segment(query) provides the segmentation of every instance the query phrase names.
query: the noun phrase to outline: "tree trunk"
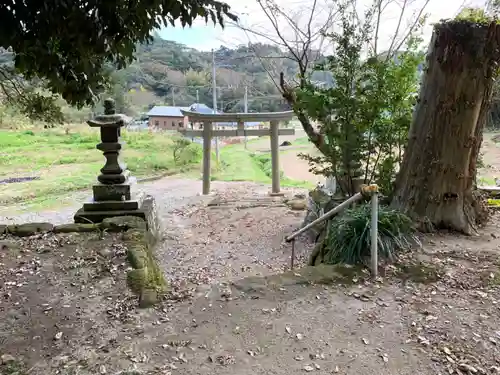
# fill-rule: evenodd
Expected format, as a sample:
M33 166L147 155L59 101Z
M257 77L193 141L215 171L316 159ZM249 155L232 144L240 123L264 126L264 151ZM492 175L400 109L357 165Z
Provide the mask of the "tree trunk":
M500 38L500 28L497 24L484 25L463 21L452 21L436 24L427 57L427 70L422 83L419 101L415 109L408 144L396 182L392 205L406 213L418 222L422 230L427 230L446 228L469 234L475 234L479 218L483 217L473 191L473 183L476 172L476 165L482 138L482 133L488 112L494 79Z

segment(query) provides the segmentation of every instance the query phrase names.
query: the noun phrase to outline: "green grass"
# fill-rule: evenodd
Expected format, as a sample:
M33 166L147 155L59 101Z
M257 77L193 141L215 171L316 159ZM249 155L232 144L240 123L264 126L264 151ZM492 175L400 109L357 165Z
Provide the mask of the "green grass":
M496 184L495 180L494 178L486 177L479 177L477 182L479 186L495 186Z
M231 181L250 181L267 184L271 184L271 157L270 153L253 153L244 149L243 145L238 144L226 146L220 150L220 163L219 168L216 168L212 176L212 180ZM310 188L313 184L307 181L296 181L285 177L281 174L281 186Z
M292 143L292 145L309 145L312 143L308 140L310 139L306 136L307 137L303 137L295 139Z
M54 129L53 131L0 131L0 180L9 177L40 176L40 180L11 184L0 184L0 204L5 205L40 201L47 203L66 193L89 188L95 182L100 169L104 164L104 158L101 151L97 150L96 146L99 142L99 133L95 131L87 131L80 133L68 134ZM155 133L136 132L128 133L124 131L121 138L126 143L121 157L135 177L148 177L153 175L172 174L181 170L173 161L171 136ZM184 170L199 167L201 158L201 146L193 145L196 156L183 165Z
M0 206L9 211L36 210L68 204L79 198L74 197L74 191L90 189L104 164L104 158L101 151L97 150L96 146L100 141L99 132L83 128L81 132L68 134L61 130L26 130L10 131L0 130L0 180L11 177L40 176L39 180L10 184L0 184ZM195 144L191 145L182 167L176 166L173 159L172 143L172 135L166 134L123 131L122 138L125 144L121 157L133 175L139 178L160 175L181 173L189 177L200 178L201 156L201 146ZM214 154L212 159L213 171L212 179L226 181L249 181L271 184L271 164L270 153L255 154L245 149L243 144L224 146L220 152L221 163L217 167ZM282 176L281 181L282 186L312 187L312 183L305 181L294 181Z

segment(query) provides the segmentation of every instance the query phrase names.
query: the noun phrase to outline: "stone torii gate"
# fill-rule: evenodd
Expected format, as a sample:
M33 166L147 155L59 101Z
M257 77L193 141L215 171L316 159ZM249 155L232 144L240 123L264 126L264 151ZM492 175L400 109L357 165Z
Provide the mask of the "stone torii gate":
M280 129L279 126L280 121L288 121L292 119L293 115L293 111L262 113L226 113L204 114L188 111L181 111L183 115L188 117L190 122L196 122L203 123L203 130L185 130L180 132L188 137L203 137L203 188L202 192L204 196L210 193L211 146L213 137L230 137L253 136L270 136L270 140L272 163L272 189L271 194L276 195L280 194L280 176L279 153L279 135L295 135L295 129ZM245 129L245 122L270 122L270 129ZM213 124L218 122L228 123L237 123L236 129L232 130L223 130L213 129Z

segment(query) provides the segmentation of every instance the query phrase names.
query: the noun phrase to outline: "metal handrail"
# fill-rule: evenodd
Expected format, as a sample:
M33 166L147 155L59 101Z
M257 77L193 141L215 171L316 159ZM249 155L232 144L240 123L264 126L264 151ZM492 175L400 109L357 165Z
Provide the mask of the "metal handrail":
M357 193L329 211L302 228L290 235L285 238L286 243L291 241L298 236L314 226L328 219L337 213L341 211L351 204L359 200L364 196L360 191L359 193Z
M378 274L378 185L362 185L360 191L337 206L313 221L285 238L285 242L292 242L291 269L294 269L295 249L295 238L314 226L330 218L370 193L371 197L371 262L372 274L375 278Z

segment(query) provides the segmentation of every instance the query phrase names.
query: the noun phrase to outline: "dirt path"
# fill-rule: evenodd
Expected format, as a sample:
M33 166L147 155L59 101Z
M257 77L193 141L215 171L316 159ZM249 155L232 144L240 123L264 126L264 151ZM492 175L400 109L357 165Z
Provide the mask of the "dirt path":
M165 214L174 209L181 207L185 204L195 204L212 198L200 196L201 188L201 181L189 179L181 179L173 177L167 177L154 181L139 183L136 188L155 197L161 215ZM72 222L74 213L81 207L83 203L91 198L92 193L89 191L75 192L72 197L73 203L55 210L48 210L11 215L4 212L0 214L0 223L17 223L47 221L56 224ZM211 183L213 189L221 189L232 186L234 183L215 181Z
M388 276L375 282L364 276L359 276L343 285L305 285L287 277L280 278L282 284L266 285L260 277L236 281L232 288L200 285L191 293L181 293L183 287L190 289L189 285L176 285L173 295L154 310L136 310L133 299L124 286L124 250L112 236L104 240L54 237L23 239L18 248L0 253L0 289L2 296L0 303L0 356L5 363L0 368L2 374L81 374L163 375L230 374L354 374L358 375L455 374L498 374L500 370L500 279L498 256L499 241L489 233L498 228L496 222L477 239L454 236L434 236L419 255L427 260L426 270L437 270L438 281L428 278L425 283ZM190 267L205 264L194 259Z
M283 244L283 238L301 225L303 213L289 210L282 202L280 198L274 199L268 198L269 186L245 182L212 182L212 196L200 196L201 181L170 178L165 178L157 181L140 184L139 189L155 197L161 221L164 228L162 245L156 251L164 271L171 282L176 285L189 285L193 291L196 285L211 283L215 280L225 280L280 271L290 263L290 245ZM74 214L89 193L80 193L75 195L76 204L57 211L49 211L29 213L13 217L0 218L0 223L17 223L46 221L56 224L72 222ZM305 239L296 243L297 260L300 262L310 246ZM207 203L215 199L221 203L215 207L207 207ZM291 195L304 190L283 189Z
M309 172L309 167L308 162L298 157L298 154L303 153L314 153L314 147L308 144L302 144L296 145L295 140L307 137L305 133L302 129L295 129L295 135L291 136L280 136L280 144L285 141L289 141L292 145L280 148L280 164L285 176L293 180L300 181L307 181L316 184L319 182L324 182L324 178ZM270 141L268 137L262 137L264 138L254 141L248 145L248 149L257 152L266 152L270 153Z
M301 159L298 154L305 151L295 150L289 150L281 153L281 166L286 177L287 177L293 180L302 181L308 181L315 184L324 182L325 178L319 175L315 175L311 172L309 172L309 166L307 160Z
M270 198L267 194L269 187L250 183L234 183L229 186L225 185L215 189L210 205L191 205L183 209L174 210L164 217L166 230L164 242L157 251L164 268L174 283L187 283L192 285L209 283L215 280L224 281L251 275L263 275L273 272L279 272L290 265L291 246L283 241L284 237L298 228L303 220L304 212L291 211L283 202L281 198ZM300 261L312 246L303 239L296 242L296 254ZM287 190L292 195L294 190Z
M209 197L198 197L199 181L165 179L143 185L145 190L156 197L165 229L163 243L157 251L158 258L172 284L172 293L155 309L137 311L135 299L125 287L125 250L111 234L103 240L87 237L41 236L8 243L0 252L0 365L2 375L80 374L164 375L229 374L353 374L360 375L453 374L500 374L500 264L498 260L500 221L496 217L479 237L439 235L428 238L423 251L416 251L414 256L425 263L421 270L424 283L391 276L391 267L386 268L386 276L374 282L365 276L356 276L341 285L306 285L292 280L303 271L298 270L275 285L264 284L263 276L280 271L288 265L290 248L283 244L283 236L301 223L303 213L296 213L266 195L268 187L250 183L213 183L216 194ZM37 219L58 222L70 221L74 207L61 213L37 213ZM309 243L298 243L298 255L306 255Z

